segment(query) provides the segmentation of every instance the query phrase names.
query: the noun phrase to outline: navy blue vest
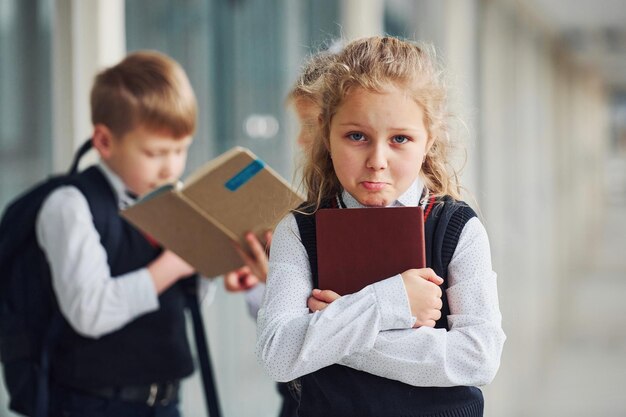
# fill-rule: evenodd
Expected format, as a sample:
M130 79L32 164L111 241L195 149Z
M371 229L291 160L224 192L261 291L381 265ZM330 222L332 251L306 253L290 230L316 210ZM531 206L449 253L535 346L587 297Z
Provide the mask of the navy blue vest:
M300 404L298 412L299 417L319 416L332 417L402 416L441 417L479 417L483 415L483 393L476 387L461 386L453 387L417 387L381 377L340 365L332 365L300 378ZM442 317L436 324L436 328L448 328L447 317L449 310L445 290L447 283L447 268L456 247L461 231L468 220L476 215L472 209L464 203L447 198L434 203L425 223L426 255L427 265L433 269L440 277L444 278L442 302ZM315 216L295 213L303 244L306 248L313 276L314 286L317 286L317 262L315 234Z
M53 354L52 375L57 382L76 388L88 388L92 389L133 385L140 385L177 380L193 373L193 363L186 333L185 318L185 285L189 280L182 280L159 296L159 310L141 316L120 329L97 339L83 337L76 333L67 322ZM72 183L86 196L97 229L106 252L111 274L114 277L146 266L161 253L161 249L153 247L136 229L119 216L116 195L107 180L98 168L92 167L77 175Z

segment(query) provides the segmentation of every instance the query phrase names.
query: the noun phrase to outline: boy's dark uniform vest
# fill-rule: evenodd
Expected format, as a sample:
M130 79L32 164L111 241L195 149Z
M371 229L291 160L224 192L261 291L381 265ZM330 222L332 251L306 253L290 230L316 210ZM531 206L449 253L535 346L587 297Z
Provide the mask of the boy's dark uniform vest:
M479 388L466 386L448 387L417 387L335 364L299 378L301 384L299 417L335 417L398 416L407 417L413 416L430 417L478 417L483 415L483 397ZM442 317L436 324L436 328L448 328L447 317L449 309L445 291L447 284L447 267L452 257L461 232L467 221L476 215L472 209L464 203L445 198L440 201L431 200L426 210L427 215L425 225L426 255L427 265L444 279L442 301ZM294 212L302 240L308 255L315 287L317 287L317 267L315 217ZM331 207L327 204L321 207Z
M183 285L175 285L159 296L159 310L141 316L122 328L98 339L82 337L66 323L52 354L52 378L60 384L79 389L93 389L139 385L178 380L193 373L193 364L186 332L184 309L186 303ZM119 216L116 196L107 180L98 168L92 167L77 175L73 183L87 198L96 228L100 234L101 242L105 249L112 278L145 267L161 253L161 249L153 247L144 236Z

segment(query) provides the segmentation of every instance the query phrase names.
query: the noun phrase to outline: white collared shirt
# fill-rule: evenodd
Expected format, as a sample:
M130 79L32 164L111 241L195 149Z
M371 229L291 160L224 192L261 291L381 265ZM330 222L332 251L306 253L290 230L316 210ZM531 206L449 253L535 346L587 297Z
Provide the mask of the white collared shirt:
M359 292L341 297L321 311L310 313L307 307L307 300L313 290L307 253L301 241L295 217L291 213L278 224L273 237L265 298L258 315L257 354L269 375L278 381L289 381L336 363L416 386L431 386L484 385L492 380L498 368L505 336L501 326L495 274L492 269L489 243L485 229L477 217L469 220L463 229L448 269L448 301L451 313L448 318L450 330L425 327L414 329L408 298L401 276L397 275L367 286ZM418 180L392 205L417 206L424 185ZM342 197L348 208L364 207L344 190Z
M106 251L100 242L100 236L94 225L92 216L86 197L74 186L63 186L52 192L43 203L36 222L36 233L38 242L47 257L50 266L53 287L61 312L75 330L82 335L97 338L121 328L141 315L157 310L159 306L158 296L150 274L146 267L113 278L108 264ZM123 181L101 161L97 166L104 174L117 196L120 209L126 207L134 202L127 194ZM200 292L206 294L207 290L203 288Z

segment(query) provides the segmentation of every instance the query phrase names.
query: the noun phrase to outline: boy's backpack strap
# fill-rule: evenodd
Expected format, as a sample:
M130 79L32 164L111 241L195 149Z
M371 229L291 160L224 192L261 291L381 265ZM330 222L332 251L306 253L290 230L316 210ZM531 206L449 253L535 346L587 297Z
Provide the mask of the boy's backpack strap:
M210 417L221 417L221 410L212 365L210 353L198 297L198 280L202 278L197 275L193 277L185 280L182 283L185 287L187 299L187 305L190 310L199 365L203 382L204 394L207 408Z
M94 225L100 236L102 242L106 247L119 249L112 256L111 262L115 264L120 254L123 230L115 224L116 219L111 219L108 214L112 204L117 210L117 198L113 189L100 169L94 166L87 169L80 175L74 176L68 184L74 186L81 192L88 202Z
M91 138L88 138L80 147L76 152L71 166L68 172L68 175L73 175L78 173L78 167L81 160L84 155L93 147L93 143Z

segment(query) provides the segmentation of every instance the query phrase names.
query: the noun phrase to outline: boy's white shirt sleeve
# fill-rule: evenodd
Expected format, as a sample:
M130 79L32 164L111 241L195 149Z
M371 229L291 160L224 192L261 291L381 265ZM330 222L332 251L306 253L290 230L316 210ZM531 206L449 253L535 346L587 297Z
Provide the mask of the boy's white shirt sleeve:
M121 328L139 316L159 308L158 296L148 270L144 268L113 278L107 262L107 254L100 242L100 237L94 225L92 215L85 197L75 186L64 186L51 193L42 206L36 222L36 231L38 242L46 255L50 265L53 287L62 313L76 331L84 336L96 338Z
M213 303L217 290L217 284L215 278L209 278L202 276L198 280L198 296L199 302L205 304L209 305Z
M335 363L339 363L380 376L418 386L481 385L490 381L498 367L504 336L500 326L501 317L498 309L495 276L491 268L488 241L481 224L464 229L449 269L450 286L447 292L451 313L448 317L451 330L425 328L415 329L411 328L415 320L411 315L405 288L399 275L366 287L357 293L342 297L321 311L311 314L305 305L312 289L307 253L301 242L295 218L290 214L277 228L274 235L270 260L270 273L264 303L259 313L257 354L270 376L280 381L288 381ZM480 247L481 229L485 237L480 252L489 258L466 263L469 248L476 244ZM469 265L474 268L458 270Z

